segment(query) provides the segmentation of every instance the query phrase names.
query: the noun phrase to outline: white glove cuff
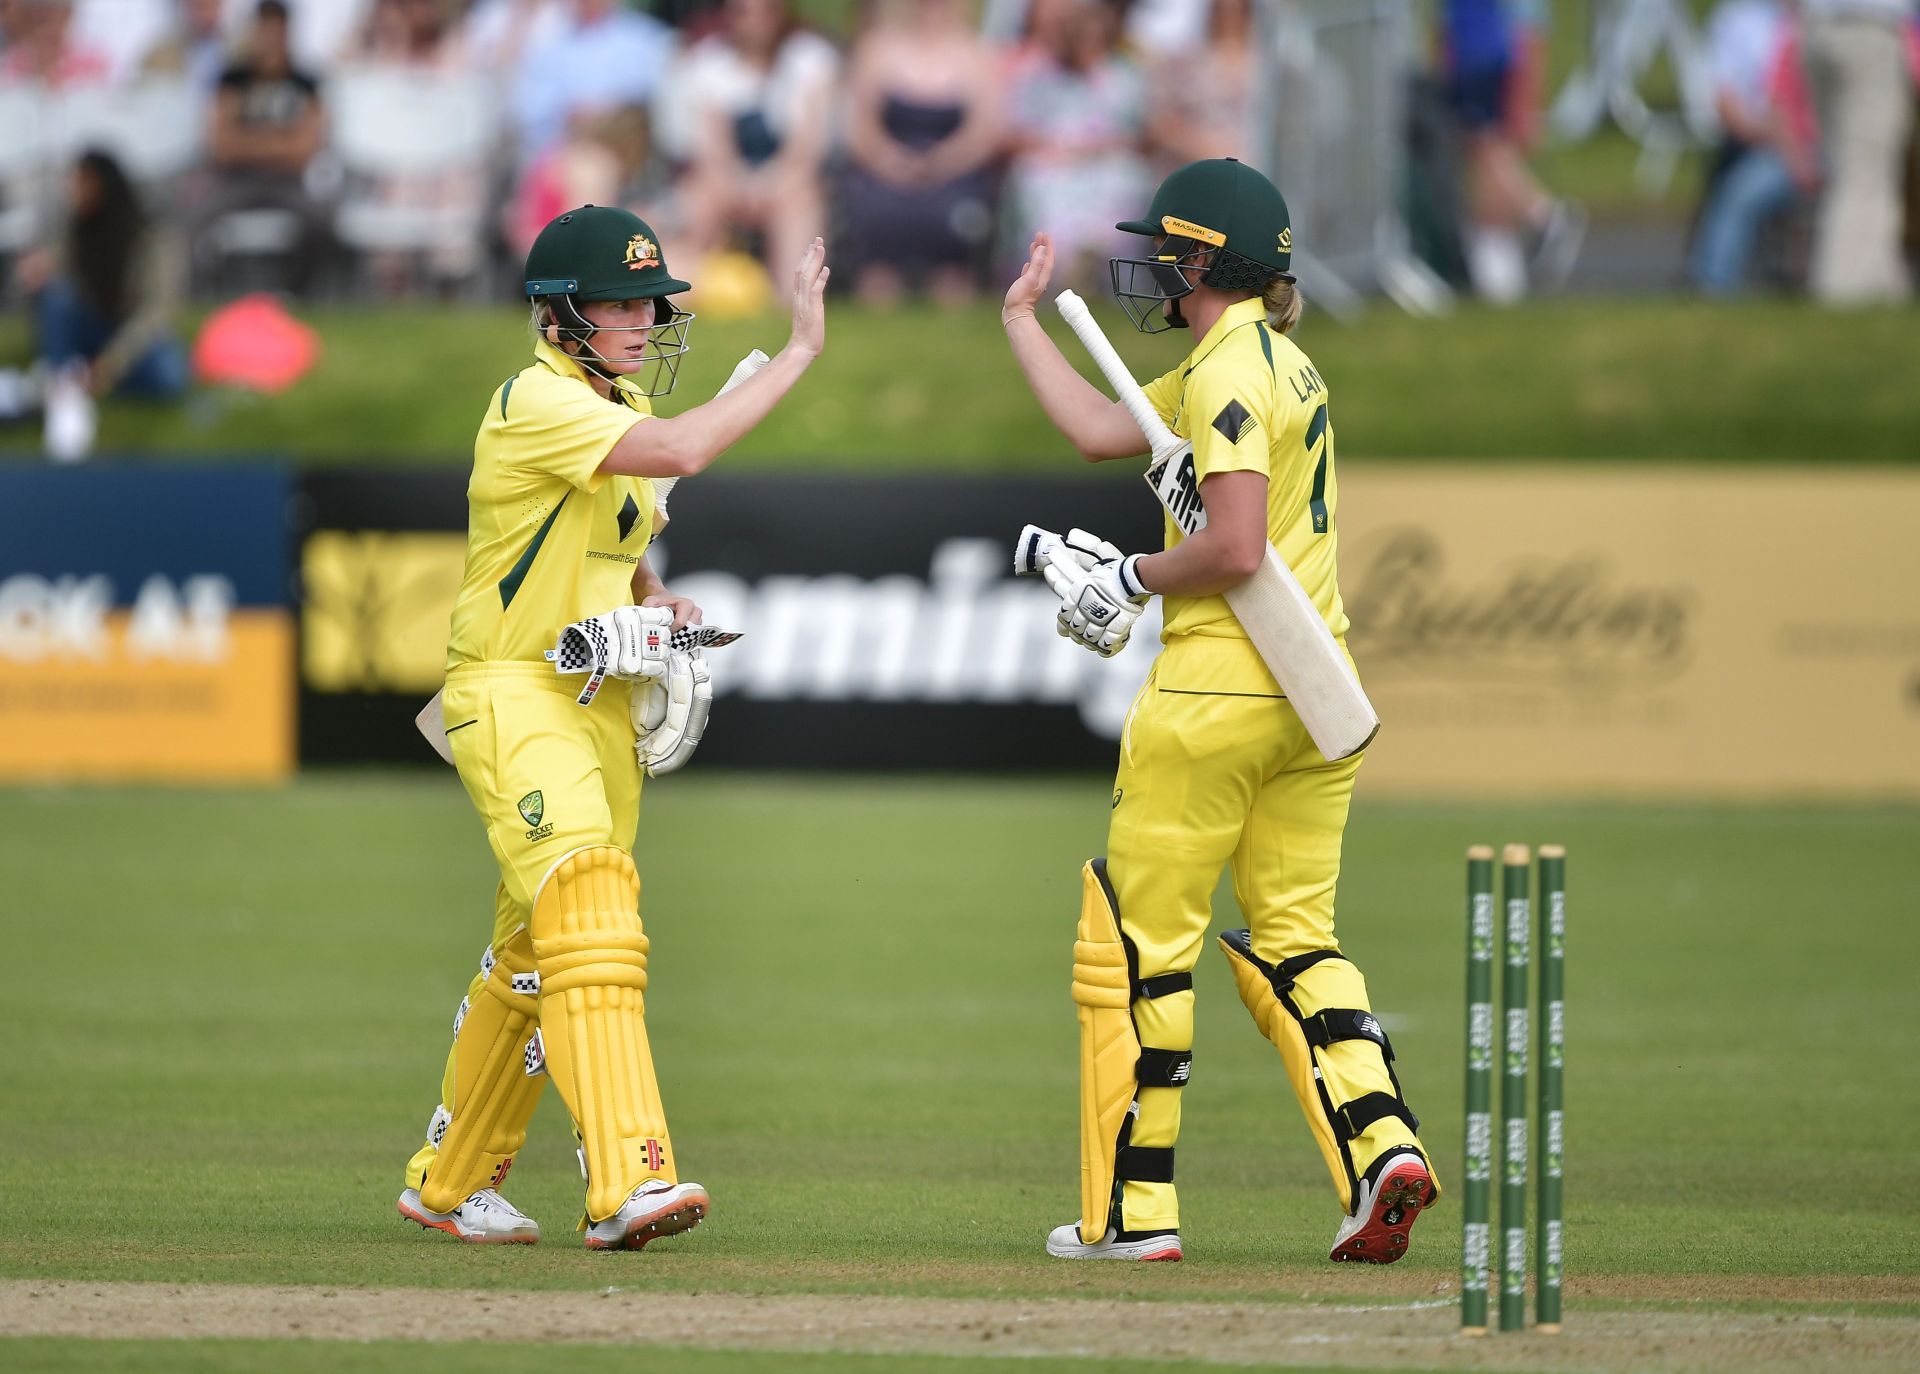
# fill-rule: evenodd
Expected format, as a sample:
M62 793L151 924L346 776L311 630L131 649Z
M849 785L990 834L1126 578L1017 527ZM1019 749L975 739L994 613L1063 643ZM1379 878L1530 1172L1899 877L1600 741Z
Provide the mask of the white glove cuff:
M1119 565L1118 575L1121 586L1130 599L1137 603L1143 604L1150 599L1151 594L1140 579L1138 566L1144 556L1140 553L1127 556Z

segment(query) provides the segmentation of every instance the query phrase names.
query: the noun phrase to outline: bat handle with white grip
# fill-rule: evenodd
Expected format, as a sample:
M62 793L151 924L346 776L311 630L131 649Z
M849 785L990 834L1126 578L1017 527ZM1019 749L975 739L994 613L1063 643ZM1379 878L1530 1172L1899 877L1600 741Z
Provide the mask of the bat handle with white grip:
M1159 458L1181 447L1182 442L1168 429L1077 293L1067 289L1056 296L1056 304L1063 317L1087 349L1119 400L1139 426L1155 457Z
M769 363L771 358L761 349L755 348L738 363L716 395L723 396L729 393Z
M726 395L767 365L771 361L768 354L756 347L736 365L729 377L716 394L716 398ZM676 477L653 478L656 508L663 524L666 518L666 507L670 493L680 479Z

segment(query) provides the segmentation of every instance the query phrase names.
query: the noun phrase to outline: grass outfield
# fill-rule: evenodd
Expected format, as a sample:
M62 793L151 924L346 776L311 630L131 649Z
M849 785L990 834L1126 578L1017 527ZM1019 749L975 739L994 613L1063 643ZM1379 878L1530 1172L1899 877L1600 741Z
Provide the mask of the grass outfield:
M1448 1198L1391 1270L1334 1269L1323 1261L1336 1218L1327 1182L1270 1048L1250 1029L1220 955L1201 963L1197 1059L1180 1159L1189 1261L1181 1266L1066 1266L1043 1258L1043 1231L1076 1212L1074 1033L1065 980L1081 857L1096 850L1106 815L1104 781L817 780L692 775L653 790L639 845L653 955L650 1020L681 1161L716 1197L710 1224L634 1256L587 1257L570 1231L580 1192L562 1112L549 1092L510 1193L548 1228L544 1245L476 1252L403 1224L391 1210L402 1164L432 1108L453 1007L483 943L493 880L481 836L451 775L364 773L315 776L282 791L0 790L0 868L20 949L0 1136L0 1279L705 1293L1295 1302L1304 1297L1441 1305L1453 1291L1460 1213ZM1569 1319L1627 1308L1920 1315L1920 1241L1907 1206L1872 1185L1920 1130L1913 894L1920 886L1913 808L1368 806L1362 793L1341 890L1345 947L1367 971L1445 1183L1459 1178L1462 847L1476 839L1562 840L1570 846Z
M1792 303L1541 301L1509 312L1467 308L1448 320L1415 320L1383 306L1349 328L1312 313L1298 338L1331 384L1341 452L1346 459L1532 459L1915 462L1920 393L1901 367L1860 364L1920 355L1920 311L1832 312ZM306 463L466 463L485 398L527 359L523 313L511 309L458 311L314 311L325 349L316 373L280 398L207 393L171 410L118 401L103 412L102 453L290 457ZM727 458L729 467L850 471L1048 471L1073 460L1025 389L1005 348L995 307L877 314L834 303L828 351L793 396ZM738 358L754 345L777 349L786 336L783 320L701 320L669 412L710 396ZM1112 313L1105 325L1142 380L1176 364L1185 338L1143 338ZM0 429L0 448L25 458L39 448L38 428ZM0 327L0 360L24 353L23 326ZM1050 322L1073 358L1083 355L1056 319Z

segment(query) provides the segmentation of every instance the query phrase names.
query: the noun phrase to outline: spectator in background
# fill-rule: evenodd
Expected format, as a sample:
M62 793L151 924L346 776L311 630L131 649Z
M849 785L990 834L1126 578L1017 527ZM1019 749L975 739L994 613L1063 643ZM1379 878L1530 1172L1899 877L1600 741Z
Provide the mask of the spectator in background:
M475 0L458 22L458 41L466 61L477 69L505 73L512 72L527 49L545 44L562 31L568 23L566 0Z
M457 78L468 70L467 53L453 31L457 0L376 0L352 48L351 62L369 68L384 68L425 77ZM370 180L367 199L380 205L434 213L439 221L478 227L488 215L488 179L478 168L464 166ZM469 279L478 268L483 243L476 233L445 236L422 255L386 250L369 252L366 265L383 296L404 296L415 281L415 257L423 257L426 276L444 289Z
M0 54L0 80L37 85L53 91L107 84L111 75L111 63L105 54L88 44L74 32L72 0L17 0L8 9L6 47Z
M834 48L821 36L799 26L785 0L726 0L722 27L687 50L675 79L676 94L684 90L691 119L688 166L682 189L690 239L701 254L718 251L739 231L759 236L762 261L784 266L799 259L825 226L825 200L822 167L828 149L830 108L839 60Z
M290 9L288 46L294 66L325 75L349 49L373 0L296 0ZM229 12L250 8L247 0L228 0Z
M325 211L306 189L305 175L324 141L324 116L318 80L293 65L289 43L289 12L284 0L260 0L245 49L221 76L210 121L208 182L196 205L194 247L204 269L217 237L209 231L228 215L257 210L278 210L292 216L297 228L291 274L295 291L306 291L327 256L331 237Z
M144 68L145 60L169 28L176 0L74 0L74 34L88 47L102 54L108 63L110 81L117 84L137 77Z
M1252 87L1255 72L1252 0L1210 0L1204 44L1153 60L1149 68L1152 93L1149 129L1155 157L1167 170L1198 160L1231 157L1244 159L1249 155Z
M16 268L16 283L29 301L38 358L47 371L47 414L71 416L77 406L86 416L77 450L70 441L59 457L82 457L91 439L91 400L117 394L164 400L177 398L187 387L188 369L185 350L173 333L173 319L183 298L182 255L176 236L147 218L126 173L110 155L90 150L79 157L68 178L65 222L47 245L23 254Z
M1126 9L1124 28L1126 42L1133 51L1147 55L1149 61L1192 55L1207 44L1213 17L1211 0L1131 0Z
M544 36L530 30L539 22L537 7L522 4L514 22L527 24L532 39L519 56L513 87L514 116L522 165L533 162L567 134L570 119L578 114L598 115L621 109L644 109L671 67L673 44L671 32L654 19L625 9L615 0L569 0L558 23L548 28ZM684 77L676 71L676 86L684 88Z
M1782 0L1722 0L1710 18L1707 52L1714 79L1716 108L1724 133L1713 164L1690 258L1690 275L1699 289L1715 295L1737 292L1747 284L1754 247L1763 225L1814 189L1818 178L1816 159L1790 115L1783 84L1794 51L1787 8Z
M1902 253L1902 196L1907 148L1913 124L1914 90L1906 58L1904 26L1914 13L1910 0L1804 0L1806 67L1820 127L1826 186L1816 227L1811 283L1815 297L1833 304L1904 300L1912 288Z
M1108 0L1034 0L1028 51L1016 58L1010 99L1011 121L1007 209L1011 236L1024 243L1036 225L1051 229L1062 284L1086 285L1093 263L1121 253L1122 237L1113 225L1133 212L1152 188L1141 152L1146 116L1145 88L1138 71L1117 51L1121 6Z
M355 61L430 71L459 70L465 58L452 40L452 23L458 0L375 0L352 46L351 56Z
M651 165L647 122L642 112L630 108L607 111L578 110L570 119L566 135L543 152L525 169L516 186L506 217L506 238L517 257L524 257L542 228L569 209L581 205L616 206L644 198L648 206L649 224L657 230L677 221L669 195L647 179Z
M1549 195L1532 175L1508 105L1524 36L1502 0L1445 0L1442 33L1450 103L1463 132L1468 167L1469 221L1465 236L1465 254L1473 287L1483 298L1500 303L1514 302L1526 293L1530 268L1536 278L1557 285L1571 270L1586 228L1584 212Z
M872 301L893 300L910 284L948 301L972 294L976 249L991 237L991 164L998 151L999 70L994 56L971 25L961 0L879 0L850 55L846 139L850 163L844 190L860 296Z
M182 77L201 95L211 97L227 65L227 45L223 27L223 0L175 0L171 25L145 57L144 69L147 73Z

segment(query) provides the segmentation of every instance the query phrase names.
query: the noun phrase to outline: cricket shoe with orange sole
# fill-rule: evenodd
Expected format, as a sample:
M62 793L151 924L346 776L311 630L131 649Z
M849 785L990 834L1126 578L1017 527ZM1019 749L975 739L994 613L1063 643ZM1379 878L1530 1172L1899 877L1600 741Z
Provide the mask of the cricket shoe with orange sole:
M1183 1257L1179 1234L1174 1230L1120 1231L1110 1225L1099 1241L1088 1244L1081 1239L1079 1222L1056 1227L1049 1235L1045 1246L1050 1256L1068 1259L1093 1259L1150 1262L1180 1261Z
M533 1244L541 1238L538 1223L520 1211L491 1188L477 1191L450 1212L440 1213L424 1207L418 1189L409 1187L398 1197L397 1208L401 1215L429 1229L440 1230L462 1241L479 1244Z
M1383 1264L1394 1263L1406 1253L1413 1224L1438 1195L1426 1159L1409 1146L1383 1154L1360 1181L1352 1214L1342 1221L1329 1255L1332 1261Z
M698 1225L711 1209L707 1191L697 1183L670 1183L665 1180L652 1180L636 1188L619 1210L605 1220L588 1224L584 1243L589 1250L640 1250L652 1240L685 1232Z

